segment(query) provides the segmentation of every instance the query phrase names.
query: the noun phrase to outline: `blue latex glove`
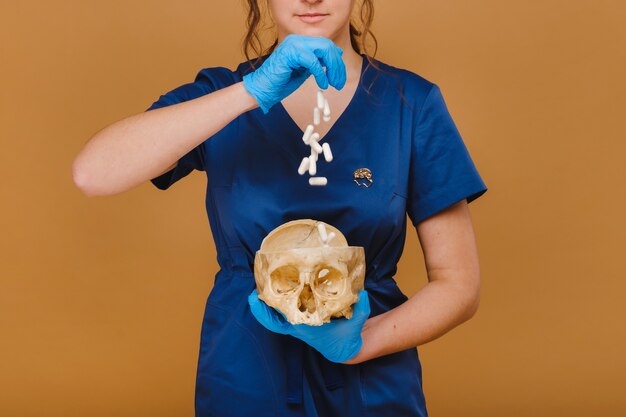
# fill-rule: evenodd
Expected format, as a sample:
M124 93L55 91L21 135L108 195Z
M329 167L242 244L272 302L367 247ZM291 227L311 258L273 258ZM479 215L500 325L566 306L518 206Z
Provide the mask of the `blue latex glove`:
M341 57L343 51L327 38L290 34L283 40L257 70L244 76L243 81L244 87L257 101L263 112L267 113L272 106L281 101L293 92L308 78L313 74L320 89L327 89L329 84L339 90L346 84L346 72L345 65Z
M332 319L329 323L325 323L320 326L312 326L305 324L294 325L288 322L282 313L269 307L259 298L256 289L249 295L248 300L252 313L259 322L270 331L295 337L302 340L314 348L330 361L341 363L346 361L357 355L362 345L361 330L370 313L370 308L368 294L364 289L358 293L359 301L353 305L353 315L351 319L340 318Z

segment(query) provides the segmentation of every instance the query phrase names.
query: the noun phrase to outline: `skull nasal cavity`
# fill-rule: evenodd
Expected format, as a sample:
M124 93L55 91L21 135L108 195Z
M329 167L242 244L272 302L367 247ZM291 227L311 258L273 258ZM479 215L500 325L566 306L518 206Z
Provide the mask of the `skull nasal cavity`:
M309 285L305 284L303 289L298 300L298 309L302 312L314 313L316 310L315 299L311 289Z

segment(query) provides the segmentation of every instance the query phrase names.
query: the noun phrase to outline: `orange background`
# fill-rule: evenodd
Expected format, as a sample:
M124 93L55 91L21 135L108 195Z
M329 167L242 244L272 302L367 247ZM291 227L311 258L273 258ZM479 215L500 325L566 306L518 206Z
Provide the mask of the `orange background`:
M157 0L120 1L19 1L0 3L2 184L0 267L0 416L192 416L196 364L203 307L218 265L204 206L204 173L194 173L163 193L147 183L129 192L109 197L86 198L72 182L71 163L85 142L103 126L146 109L160 94L192 80L200 68L219 65L232 68L243 59L239 49L244 27L241 1ZM374 30L380 42L378 58L395 66L407 68L438 84L489 191L470 205L481 256L482 284L481 308L474 318L420 349L427 406L432 416L626 416L625 282L626 129L623 119L626 106L626 3L620 0L442 1L377 1ZM416 232L409 222L408 240L397 278L407 294L412 294L427 282Z

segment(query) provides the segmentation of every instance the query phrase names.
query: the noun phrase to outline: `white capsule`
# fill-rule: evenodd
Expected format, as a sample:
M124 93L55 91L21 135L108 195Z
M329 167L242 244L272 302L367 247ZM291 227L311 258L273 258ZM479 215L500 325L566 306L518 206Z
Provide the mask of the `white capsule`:
M316 149L311 148L311 153L309 159L310 160L315 160L317 163L318 159L318 153L314 150Z
M330 232L328 235L325 243L327 244L333 239L337 236L336 235L334 232Z
M309 168L309 159L308 157L304 157L302 160L300 165L298 169L298 174L300 175L304 175L304 174Z
M307 126L303 135L302 139L306 145L307 143L308 145L311 135L313 134L314 126L312 125L307 125Z
M333 156L329 145L328 143L324 143L322 146L323 153L325 158L326 162L330 162L333 160Z
M320 235L321 240L324 242L326 242L328 237L326 229L323 223L319 223L318 226L318 231Z
M323 117L323 121L325 122L329 122L331 119L331 117L329 116L324 115Z
M320 137L319 133L315 132L310 137L310 142L314 142L312 141L318 142L320 141Z
M324 99L323 114L324 116L329 117L330 117L331 113L328 101L327 99Z
M313 186L325 186L327 183L327 178L325 177L313 177L309 178L309 184ZM330 235L327 236L330 238ZM333 234L333 232L330 233Z
M318 142L314 140L310 140L309 143L309 144L314 151L318 154L322 153L323 152L323 148Z
M309 175L313 176L316 175L317 170L316 167L316 162L317 158L309 158L309 165L308 169Z
M315 107L313 111L313 123L315 126L319 125L321 120L320 113L320 109L317 107Z
M322 91L318 91L317 94L317 108L321 109L320 110L324 108L325 97Z

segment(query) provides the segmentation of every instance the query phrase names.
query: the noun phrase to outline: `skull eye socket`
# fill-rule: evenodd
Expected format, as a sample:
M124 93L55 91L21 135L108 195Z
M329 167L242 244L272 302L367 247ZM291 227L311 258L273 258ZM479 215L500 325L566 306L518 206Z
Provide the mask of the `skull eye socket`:
M329 266L321 268L316 274L315 283L315 288L317 292L328 297L336 296L342 291L343 285L343 274L338 270Z
M295 291L300 285L299 271L295 266L289 265L285 265L275 269L270 275L272 288L275 293L279 294L283 294Z

